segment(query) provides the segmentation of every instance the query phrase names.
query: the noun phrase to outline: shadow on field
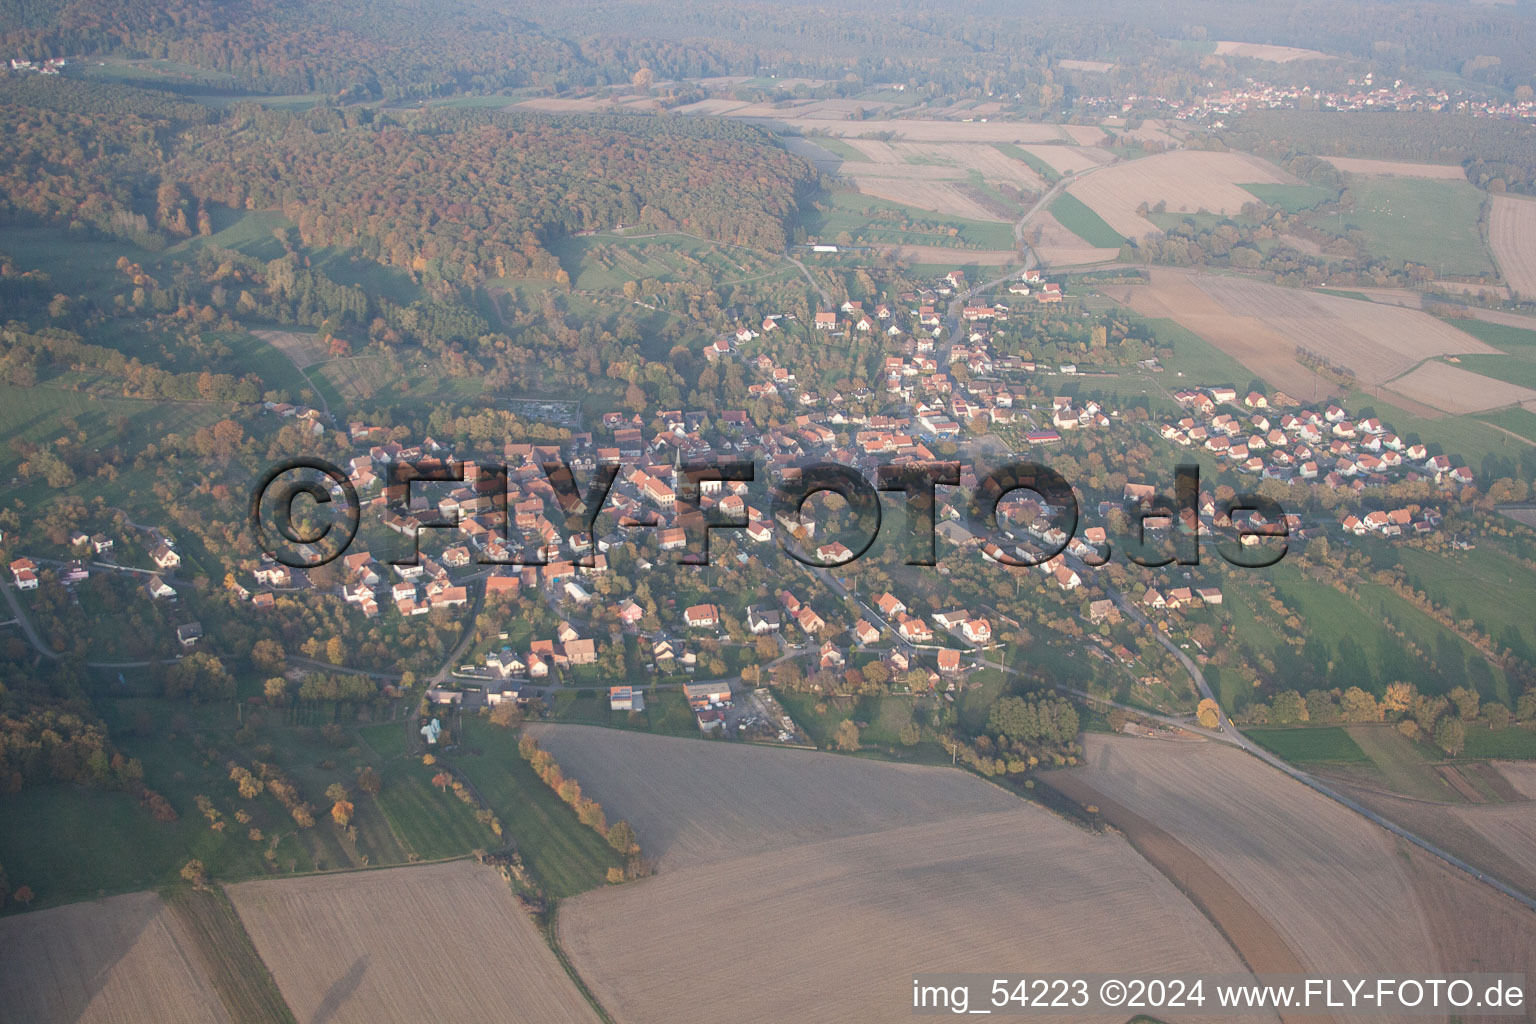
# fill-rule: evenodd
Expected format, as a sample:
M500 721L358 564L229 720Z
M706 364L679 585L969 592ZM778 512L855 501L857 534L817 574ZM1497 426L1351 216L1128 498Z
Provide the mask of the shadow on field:
M357 989L368 968L369 957L365 953L346 971L344 975L330 986L310 1020L310 1024L323 1024L333 1016L336 1012Z

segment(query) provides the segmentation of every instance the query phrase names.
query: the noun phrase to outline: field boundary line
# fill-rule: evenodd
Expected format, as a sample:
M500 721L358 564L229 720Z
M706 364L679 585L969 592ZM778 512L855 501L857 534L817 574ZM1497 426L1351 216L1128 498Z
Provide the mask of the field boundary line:
M550 949L579 992L604 1024L616 1024L613 1019L587 985L577 969L564 950L558 938L559 901L551 901L547 922L536 922Z

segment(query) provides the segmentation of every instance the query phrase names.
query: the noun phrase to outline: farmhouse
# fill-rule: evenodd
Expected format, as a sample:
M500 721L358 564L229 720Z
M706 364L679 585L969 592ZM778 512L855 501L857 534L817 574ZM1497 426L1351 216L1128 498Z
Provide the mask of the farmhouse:
M692 628L711 628L719 624L719 615L717 607L712 604L705 604L690 607L684 611L684 618L687 625Z

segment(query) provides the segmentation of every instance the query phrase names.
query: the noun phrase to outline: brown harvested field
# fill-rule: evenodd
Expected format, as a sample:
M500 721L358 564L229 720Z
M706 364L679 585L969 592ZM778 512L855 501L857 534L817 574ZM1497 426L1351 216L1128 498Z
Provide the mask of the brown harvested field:
M1150 270L1150 285L1106 287L1105 293L1147 316L1174 319L1243 363L1272 386L1299 397L1335 393L1337 387L1299 363L1295 356L1298 345L1352 370L1363 384L1374 387L1409 371L1420 362L1442 354L1497 353L1491 346L1421 311L1278 286L1247 278L1193 273L1157 268Z
M1327 55L1319 51L1278 45L1252 43L1233 41L1218 41L1215 49L1216 55L1243 57L1277 63L1287 63L1300 60L1326 59Z
M970 250L939 246L904 245L886 247L887 252L913 263L974 265L981 266L1005 266L1020 260L1019 252L1011 250Z
M1496 761L1491 763L1518 793L1527 799L1536 800L1536 761Z
M1498 267L1514 292L1525 298L1536 298L1536 201L1507 195L1493 195L1489 227L1489 239Z
M1425 852L1405 845L1400 852L1415 901L1422 907L1430 923L1442 969L1449 972L1525 973L1528 980L1536 975L1536 914ZM1536 1020L1536 1008L1528 1000L1524 1020Z
M1465 804L1426 801L1387 793L1371 787L1334 782L1341 790L1382 816L1423 837L1483 871L1527 893L1536 894L1536 805L1529 802Z
M752 105L745 101L721 98L709 98L675 108L675 112L686 114L713 115L720 116L745 108Z
M999 788L980 784L963 773L759 746L718 744L576 725L534 725L527 728L589 795L609 810L609 818L624 817L636 827L643 847L665 872L839 837L878 832L897 824L938 821L1012 809L1020 802Z
M818 131L848 139L879 136L889 132L895 141L916 142L962 142L981 143L1004 142L1027 143L1064 141L1096 146L1104 141L1105 133L1100 129L1087 126L1061 126L1053 124L1019 121L973 121L902 118L833 121L802 116L798 112L757 107L731 111L726 116L765 120L767 127Z
M962 179L973 170L990 182L1003 182L1025 190L1044 192L1048 186L1040 175L1023 162L1002 152L990 144L980 143L941 144L931 143L897 142L890 146L908 166L914 166L911 161L943 161L952 164Z
M1225 744L1180 744L1090 733L1084 737L1087 765L1068 771L1111 800L1152 821L1189 848L1231 884L1269 922L1310 971L1346 973L1433 968L1437 963L1434 939L1424 911L1404 894L1410 884L1391 834L1255 758Z
M1041 210L1031 218L1026 229L1026 237L1031 243L1042 262L1049 267L1074 266L1116 260L1119 256L1119 249L1094 247L1089 245L1073 232L1068 229L1046 210Z
M1062 59L1057 62L1057 66L1065 70L1096 72L1106 72L1114 69L1115 64L1111 62L1071 59Z
M863 194L937 213L971 220L1004 223L1008 219L982 203L960 182L939 180L923 180L920 175L905 177L889 177L860 173L849 173L847 169L850 165L845 163L841 176L852 184ZM931 168L914 168L919 171L934 170Z
M1011 971L1240 972L1243 965L1213 927L1166 879L1117 836L1090 833L971 776L948 768L907 766L820 754L567 726L537 728L540 741L610 812L635 823L642 842L661 854L657 875L633 884L588 892L562 904L558 919L559 942L606 1011L618 1022L756 1020L889 1021L910 1013L911 972ZM704 965L732 965L727 982L700 980ZM1073 1016L1073 1020L1123 1024L1124 1013Z
M1271 923L1237 889L1203 859L1156 824L1093 789L1082 778L1069 772L1053 772L1045 776L1044 783L1085 808L1095 806L1106 821L1125 834L1134 847L1182 891L1188 895L1231 941L1247 967L1256 973L1304 973L1305 966Z
M325 1021L329 1024L416 1024L421 1021L593 1022L597 1019L503 879L492 870L465 860L432 865L249 882L229 887L229 894L255 945L299 1021Z
M1062 125L1061 129L1067 137L1068 141L1077 146L1100 146L1109 141L1110 137L1109 133L1098 127L1087 125Z
M252 334L275 347L302 369L325 360L330 357L320 343L317 335L274 330L252 330Z
M1436 771L1456 793L1460 797L1467 802L1476 804L1485 803L1484 797L1454 765L1437 765Z
M1058 173L1063 175L1078 172L1112 162L1114 158L1109 151L1097 146L1080 146L1032 144L1020 147L1045 163Z
M1536 402L1536 390L1522 387L1436 361L1429 361L1407 374L1392 380L1387 386L1392 392L1448 413L1473 413L1519 404L1530 405Z
M1160 230L1136 211L1141 205L1166 204L1167 213L1204 212L1236 214L1245 204L1257 202L1256 197L1239 185L1253 183L1293 183L1295 179L1261 158L1238 153L1180 150L1104 167L1072 184L1067 189L1125 237L1135 239Z
M139 1024L150 1020L160 1024L227 1024L230 1019L198 961L191 956L192 939L156 894L149 891L0 919L0 1018L33 1024Z
M842 162L836 172L866 194L928 210L974 220L1006 222L1013 216L976 191L971 180L973 173L992 186L1000 184L1028 192L1044 192L1047 186L1041 177L1023 161L1012 158L989 144L888 142L854 138L846 141L867 159Z
M1465 180L1465 170L1460 166L1346 157L1323 157L1327 162L1344 172L1365 176L1389 176L1427 178L1445 180Z

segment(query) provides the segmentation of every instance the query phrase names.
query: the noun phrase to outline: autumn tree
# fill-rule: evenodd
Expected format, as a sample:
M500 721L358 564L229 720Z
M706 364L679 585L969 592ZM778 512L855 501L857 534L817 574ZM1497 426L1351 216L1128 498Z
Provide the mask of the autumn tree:
M833 741L836 748L843 751L857 751L860 746L860 731L856 724L850 719L844 719L837 728Z
M522 712L513 701L502 701L493 708L490 714L491 723L504 728L517 728L522 724L524 717Z
M1208 729L1216 729L1220 723L1220 711L1216 702L1210 698L1204 698L1199 703L1196 714L1197 719L1200 725Z
M628 856L638 850L638 842L635 832L628 822L621 820L613 824L608 830L606 838L610 846L616 851L622 855Z
M201 890L206 886L206 876L204 864L199 859L192 859L187 862L180 871L181 877L195 888Z

